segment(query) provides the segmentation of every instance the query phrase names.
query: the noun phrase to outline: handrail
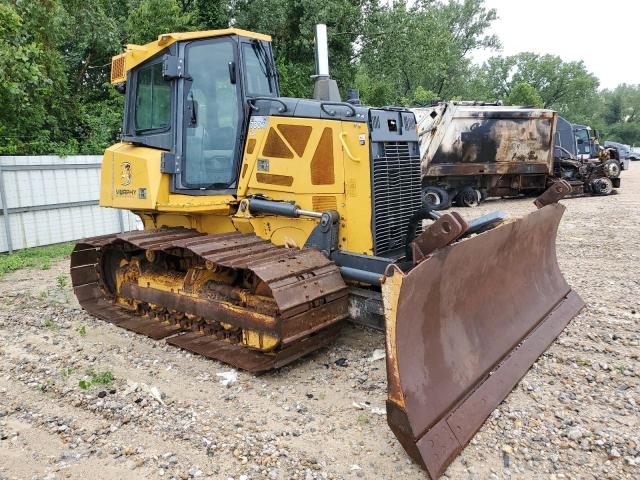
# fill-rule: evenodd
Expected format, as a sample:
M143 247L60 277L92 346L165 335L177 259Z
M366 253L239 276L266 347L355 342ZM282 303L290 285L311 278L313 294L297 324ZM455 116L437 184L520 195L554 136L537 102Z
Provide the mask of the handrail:
M348 146L347 146L345 138L346 138L347 134L343 132L342 131L339 135L340 140L343 148L345 152L350 159L355 162L360 162L360 158L359 157L355 157L351 152Z
M341 106L346 107L350 109L350 113L346 114L347 117L356 116L356 109L351 104L343 102L322 102L319 107L327 114L331 116L335 116L337 112L334 110L328 110L324 107L329 105L337 106Z
M260 100L265 101L271 101L280 103L282 106L278 110L279 113L285 113L288 109L286 103L280 99L276 97L253 97L246 99L251 109L259 112L260 108L256 106L253 102Z

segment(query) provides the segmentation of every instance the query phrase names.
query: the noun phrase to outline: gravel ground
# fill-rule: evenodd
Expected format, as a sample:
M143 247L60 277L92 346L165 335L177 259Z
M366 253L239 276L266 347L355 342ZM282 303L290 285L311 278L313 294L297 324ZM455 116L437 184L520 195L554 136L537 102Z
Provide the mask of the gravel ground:
M374 350L383 348L383 335L346 325L338 343L278 371L258 377L239 372L237 382L224 387L218 374L231 370L226 366L94 320L80 309L69 286L66 262L60 262L47 271L23 270L2 278L0 287L0 479L108 478L113 479L152 478L280 479L427 478L409 459L386 425L384 410L386 384L384 360L368 360ZM445 478L612 478L640 478L640 334L638 328L640 316L640 213L640 161L624 174L618 196L564 200L568 209L560 229L558 252L564 275L588 304L494 413L446 473ZM466 217L499 208L518 215L531 210L531 199L491 201L476 209L461 210Z

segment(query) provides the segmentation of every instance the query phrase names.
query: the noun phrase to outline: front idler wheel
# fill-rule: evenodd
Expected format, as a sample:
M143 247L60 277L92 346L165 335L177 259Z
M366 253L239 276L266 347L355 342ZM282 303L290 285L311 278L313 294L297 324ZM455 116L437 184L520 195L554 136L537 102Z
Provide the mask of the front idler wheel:
M124 261L128 260L127 256L120 246L109 245L103 249L100 260L100 276L102 280L102 284L103 288L107 294L114 298L117 296L117 273Z

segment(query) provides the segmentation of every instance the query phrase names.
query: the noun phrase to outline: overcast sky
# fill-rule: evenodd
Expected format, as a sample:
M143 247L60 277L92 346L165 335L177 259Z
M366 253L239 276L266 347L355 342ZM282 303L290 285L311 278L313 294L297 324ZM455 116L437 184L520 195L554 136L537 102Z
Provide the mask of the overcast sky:
M556 54L566 61L583 60L588 70L600 78L600 88L613 88L621 83L640 84L640 62L637 57L640 43L640 0L525 0L486 0L486 6L497 10L498 19L494 23L489 33L497 35L502 44L502 55L509 55L524 51L530 51L541 54ZM476 62L481 62L492 56L491 52L475 52L473 57Z

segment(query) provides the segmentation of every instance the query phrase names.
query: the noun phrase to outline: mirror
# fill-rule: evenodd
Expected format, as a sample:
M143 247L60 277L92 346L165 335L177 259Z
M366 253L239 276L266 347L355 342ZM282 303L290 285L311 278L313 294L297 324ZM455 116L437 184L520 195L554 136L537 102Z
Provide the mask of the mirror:
M165 80L171 80L179 77L179 64L177 56L166 54L163 56L162 69L162 74Z

